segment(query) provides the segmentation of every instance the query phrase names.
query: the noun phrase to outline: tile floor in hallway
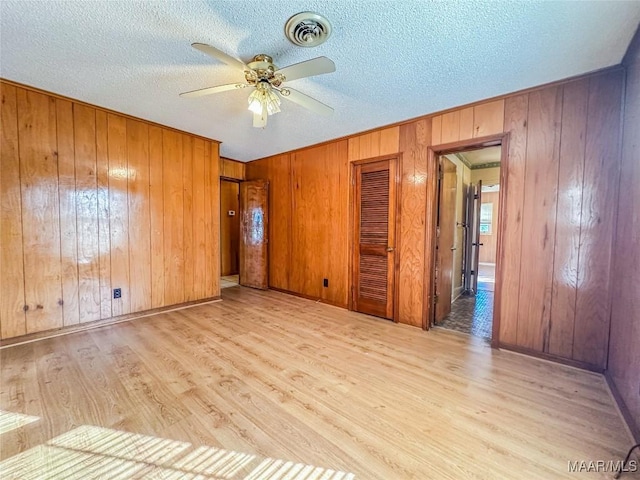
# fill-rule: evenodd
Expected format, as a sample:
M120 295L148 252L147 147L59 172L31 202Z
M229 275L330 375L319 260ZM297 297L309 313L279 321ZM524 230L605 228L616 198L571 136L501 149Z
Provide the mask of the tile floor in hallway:
M489 340L491 339L492 329L493 303L494 293L492 290L480 289L475 296L463 295L458 298L452 305L451 313L446 317L440 325L440 327L454 330Z
M451 313L446 317L439 326L444 328L453 330L490 340L492 335L492 322L493 312L495 276L495 265L491 264L480 264L479 271L478 291L475 296L467 295L462 295L456 299L452 305Z

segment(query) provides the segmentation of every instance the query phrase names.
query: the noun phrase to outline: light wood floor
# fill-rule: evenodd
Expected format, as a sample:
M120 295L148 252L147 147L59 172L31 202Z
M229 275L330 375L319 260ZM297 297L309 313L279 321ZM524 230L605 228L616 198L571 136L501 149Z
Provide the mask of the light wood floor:
M1 350L1 478L79 478L326 479L503 479L611 478L605 475L568 473L568 461L619 460L631 444L601 376L507 352L493 351L481 340L441 329L427 332L271 291L261 292L234 286L223 291L223 301ZM621 478L638 478L633 473Z

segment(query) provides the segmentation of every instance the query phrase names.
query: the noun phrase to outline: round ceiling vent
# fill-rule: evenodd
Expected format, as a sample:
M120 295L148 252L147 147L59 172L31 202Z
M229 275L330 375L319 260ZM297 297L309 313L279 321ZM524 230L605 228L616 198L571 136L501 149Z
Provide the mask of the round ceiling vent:
M329 37L331 33L331 26L328 20L321 15L313 12L301 12L291 17L287 22L285 28L285 32L288 39L294 44L303 47L315 47L325 42Z

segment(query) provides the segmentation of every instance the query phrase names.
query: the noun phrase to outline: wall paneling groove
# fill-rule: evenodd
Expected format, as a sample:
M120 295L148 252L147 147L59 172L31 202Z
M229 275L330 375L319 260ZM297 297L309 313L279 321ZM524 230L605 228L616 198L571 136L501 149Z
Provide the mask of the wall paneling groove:
M3 339L70 326L219 295L218 235L219 215L219 163L217 143L90 106L0 81L2 100L2 116L0 198L0 286L0 331ZM113 288L122 288L122 298L111 297Z
M432 195L436 173L435 165L429 165L427 156L429 147L508 132L508 171L502 172L505 184L502 269L502 292L500 310L500 345L569 361L596 370L605 369L610 299L609 272L612 222L616 209L612 198L619 169L617 149L622 71L618 68L539 88L359 135L340 140L248 163L247 178L282 179L272 190L272 210L280 213L271 217L271 232L282 232L276 241L272 233L270 268L274 271L288 269L290 275L270 275L270 286L345 306L349 287L348 276L339 274L338 262L349 261L349 217L339 213L349 201L349 189L341 187L348 172L345 162L396 154L401 158L398 310L400 322L422 327L430 303L431 279L424 266L432 264ZM331 295L320 284L330 271L330 283Z

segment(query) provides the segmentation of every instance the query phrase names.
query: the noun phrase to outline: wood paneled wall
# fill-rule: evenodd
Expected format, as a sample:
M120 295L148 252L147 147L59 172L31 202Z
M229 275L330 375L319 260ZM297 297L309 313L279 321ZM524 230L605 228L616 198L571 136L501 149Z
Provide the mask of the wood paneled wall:
M511 133L506 200L500 340L504 343L573 360L600 370L606 366L611 291L609 273L612 248L612 232L616 209L615 194L619 171L618 141L622 79L621 70L601 74L507 99L504 121Z
M432 144L437 145L449 143L467 139L476 138L502 132L503 128L504 114L504 100L495 100L464 108L447 112L441 115L434 116L432 119Z
M287 231L279 239L283 244L270 246L278 255L270 260L272 270L286 265L292 272L287 284L283 277L271 276L271 286L311 297L338 300L336 304L345 305L348 280L332 262L349 260L349 218L338 213L349 203L349 187L343 187L350 161L395 154L401 157L399 245L399 322L423 326L430 299L430 276L424 266L430 264L436 168L427 161L429 147L501 133L510 133L505 209L505 225L500 336L503 345L569 360L594 369L604 369L607 351L610 292L609 272L616 185L619 171L618 142L622 70L610 70L571 81L545 87L356 136L341 140L247 164L247 177L277 179L281 188L271 188L280 216L272 217L272 231ZM319 287L328 270L340 284L331 296ZM284 252L291 253L284 263Z
M296 291L290 288L290 277L293 263L291 256L292 244L291 240L292 212L292 204L291 161L290 154L286 153L248 163L246 169L247 180L263 179L269 181L269 242L268 246L269 256L269 287L287 291Z
M291 154L292 209L294 213L291 219L291 268L289 280L289 289L316 298L320 298L331 304L346 306L348 301L348 265L349 173L347 159L347 141L340 141L315 148L305 149ZM324 278L328 279L328 287L323 287ZM335 245L346 245L348 248L335 248ZM308 222L308 218L313 218L313 222Z
M238 180L245 180L245 174L246 164L241 162L225 158L220 158L220 164L219 168L220 172L220 176L223 177Z
M218 231L219 217L218 143L0 81L2 104L0 263L0 331L2 339L44 331L219 295ZM112 299L113 288L122 288L121 299Z
M425 293L430 284L430 276L425 276L426 248L433 240L433 230L426 228L428 221L433 218L435 194L435 184L430 180L434 180L438 170L436 163L431 164L427 163L428 151L432 136L432 123L428 118L400 126L400 134L399 151L401 155L400 204L400 230L398 238L399 267L398 300L398 322L420 327L424 326L429 298Z
M626 76L626 88L624 108L624 126L622 146L622 172L619 190L616 239L613 250L612 301L608 374L621 398L623 407L636 438L640 443L640 246L640 52L640 29L625 58Z

